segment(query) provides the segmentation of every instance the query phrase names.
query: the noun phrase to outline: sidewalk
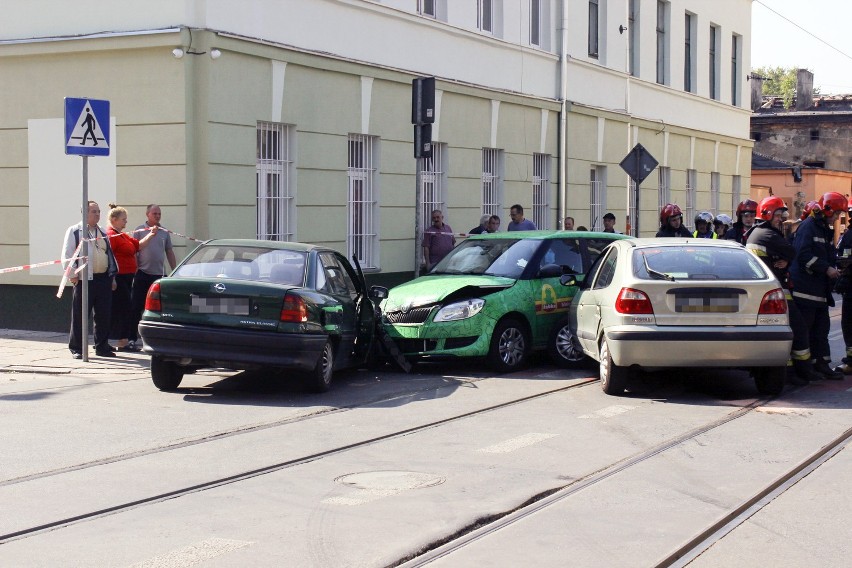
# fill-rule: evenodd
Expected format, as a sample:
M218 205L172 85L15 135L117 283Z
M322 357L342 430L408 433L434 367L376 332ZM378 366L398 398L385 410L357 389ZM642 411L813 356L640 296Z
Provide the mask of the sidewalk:
M104 358L95 356L93 346L89 346L90 356L88 362L73 359L67 346L68 338L67 332L63 333L6 329L0 329L0 373L22 373L90 375L107 375L118 376L135 375L148 372L150 356L140 353L117 353L115 358Z

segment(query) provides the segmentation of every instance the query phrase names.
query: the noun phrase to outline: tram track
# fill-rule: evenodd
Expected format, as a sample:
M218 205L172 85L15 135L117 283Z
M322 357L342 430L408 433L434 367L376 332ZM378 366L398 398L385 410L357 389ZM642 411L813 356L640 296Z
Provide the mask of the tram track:
M598 382L597 378L587 378L568 385L509 400L496 404L432 421L291 459L248 470L137 499L58 519L13 531L0 535L0 545L48 531L180 497L272 473L385 441L398 438L491 412L588 386ZM207 436L193 440L77 465L38 474L11 479L0 483L0 487L18 484L48 476L53 476L143 456L170 451L264 429L270 429L336 412L343 412L436 389L432 387L402 393L349 407L342 407L323 412L223 433L214 437Z

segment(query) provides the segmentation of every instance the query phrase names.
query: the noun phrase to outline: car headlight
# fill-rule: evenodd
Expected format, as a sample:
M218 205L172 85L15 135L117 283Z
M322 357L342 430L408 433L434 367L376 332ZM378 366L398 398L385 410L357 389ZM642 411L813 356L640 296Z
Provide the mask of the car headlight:
M441 308L436 315L433 321L435 322L456 321L466 319L476 315L481 311L485 304L485 300L477 298L454 303Z

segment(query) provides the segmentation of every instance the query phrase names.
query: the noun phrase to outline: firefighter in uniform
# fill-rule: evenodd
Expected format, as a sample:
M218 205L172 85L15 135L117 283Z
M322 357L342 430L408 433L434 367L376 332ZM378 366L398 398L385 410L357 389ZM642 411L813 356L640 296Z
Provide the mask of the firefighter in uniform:
M790 272L793 284L792 294L806 327L810 330L810 348L814 363L814 370L828 379L842 380L845 375L830 368L829 363L831 359L828 335L830 330L829 307L835 305L832 293L834 281L840 275L835 265L835 249L833 245L833 223L836 218L836 213L847 210L848 204L846 197L836 192L827 192L818 201L820 211L814 209L809 217L804 220L796 232L793 243L796 253Z
M788 214L788 208L781 198L773 195L762 200L757 209L758 222L748 234L746 247L763 261L780 282L784 290L788 308L789 324L793 332L793 340L791 354L792 371L788 373L788 381L796 385L804 385L813 380L824 378L813 369L809 346L809 330L805 325L799 310L792 297L789 273L790 265L795 256L795 248L783 235L781 227Z
M838 264L841 268L841 274L835 286L835 292L841 294L842 298L841 327L845 346L845 356L842 360L842 365L836 367L835 371L848 375L852 374L852 226L848 226L839 242L837 248L837 258ZM852 205L847 213L852 220Z
M692 234L683 225L683 215L681 210L677 204L666 204L662 209L660 215L660 228L655 237L692 237Z
M728 240L734 240L744 245L746 244L746 234L752 227L754 223L758 205L758 203L750 199L744 199L737 207L736 212L737 220L723 237Z

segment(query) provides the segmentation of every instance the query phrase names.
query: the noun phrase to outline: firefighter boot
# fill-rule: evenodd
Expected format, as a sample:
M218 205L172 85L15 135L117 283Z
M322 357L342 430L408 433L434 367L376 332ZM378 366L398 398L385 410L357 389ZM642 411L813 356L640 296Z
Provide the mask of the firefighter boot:
M814 364L813 370L826 379L831 380L843 380L844 376L843 372L839 372L831 369L829 366L827 361L823 359L817 359Z
M842 359L842 364L834 368L835 372L839 372L845 375L852 375L852 358L848 355ZM847 349L848 354L849 349Z
M803 385L807 384L811 381L822 380L823 376L815 371L810 360L793 360L793 367L794 373L787 373L790 379L790 383L796 385Z

